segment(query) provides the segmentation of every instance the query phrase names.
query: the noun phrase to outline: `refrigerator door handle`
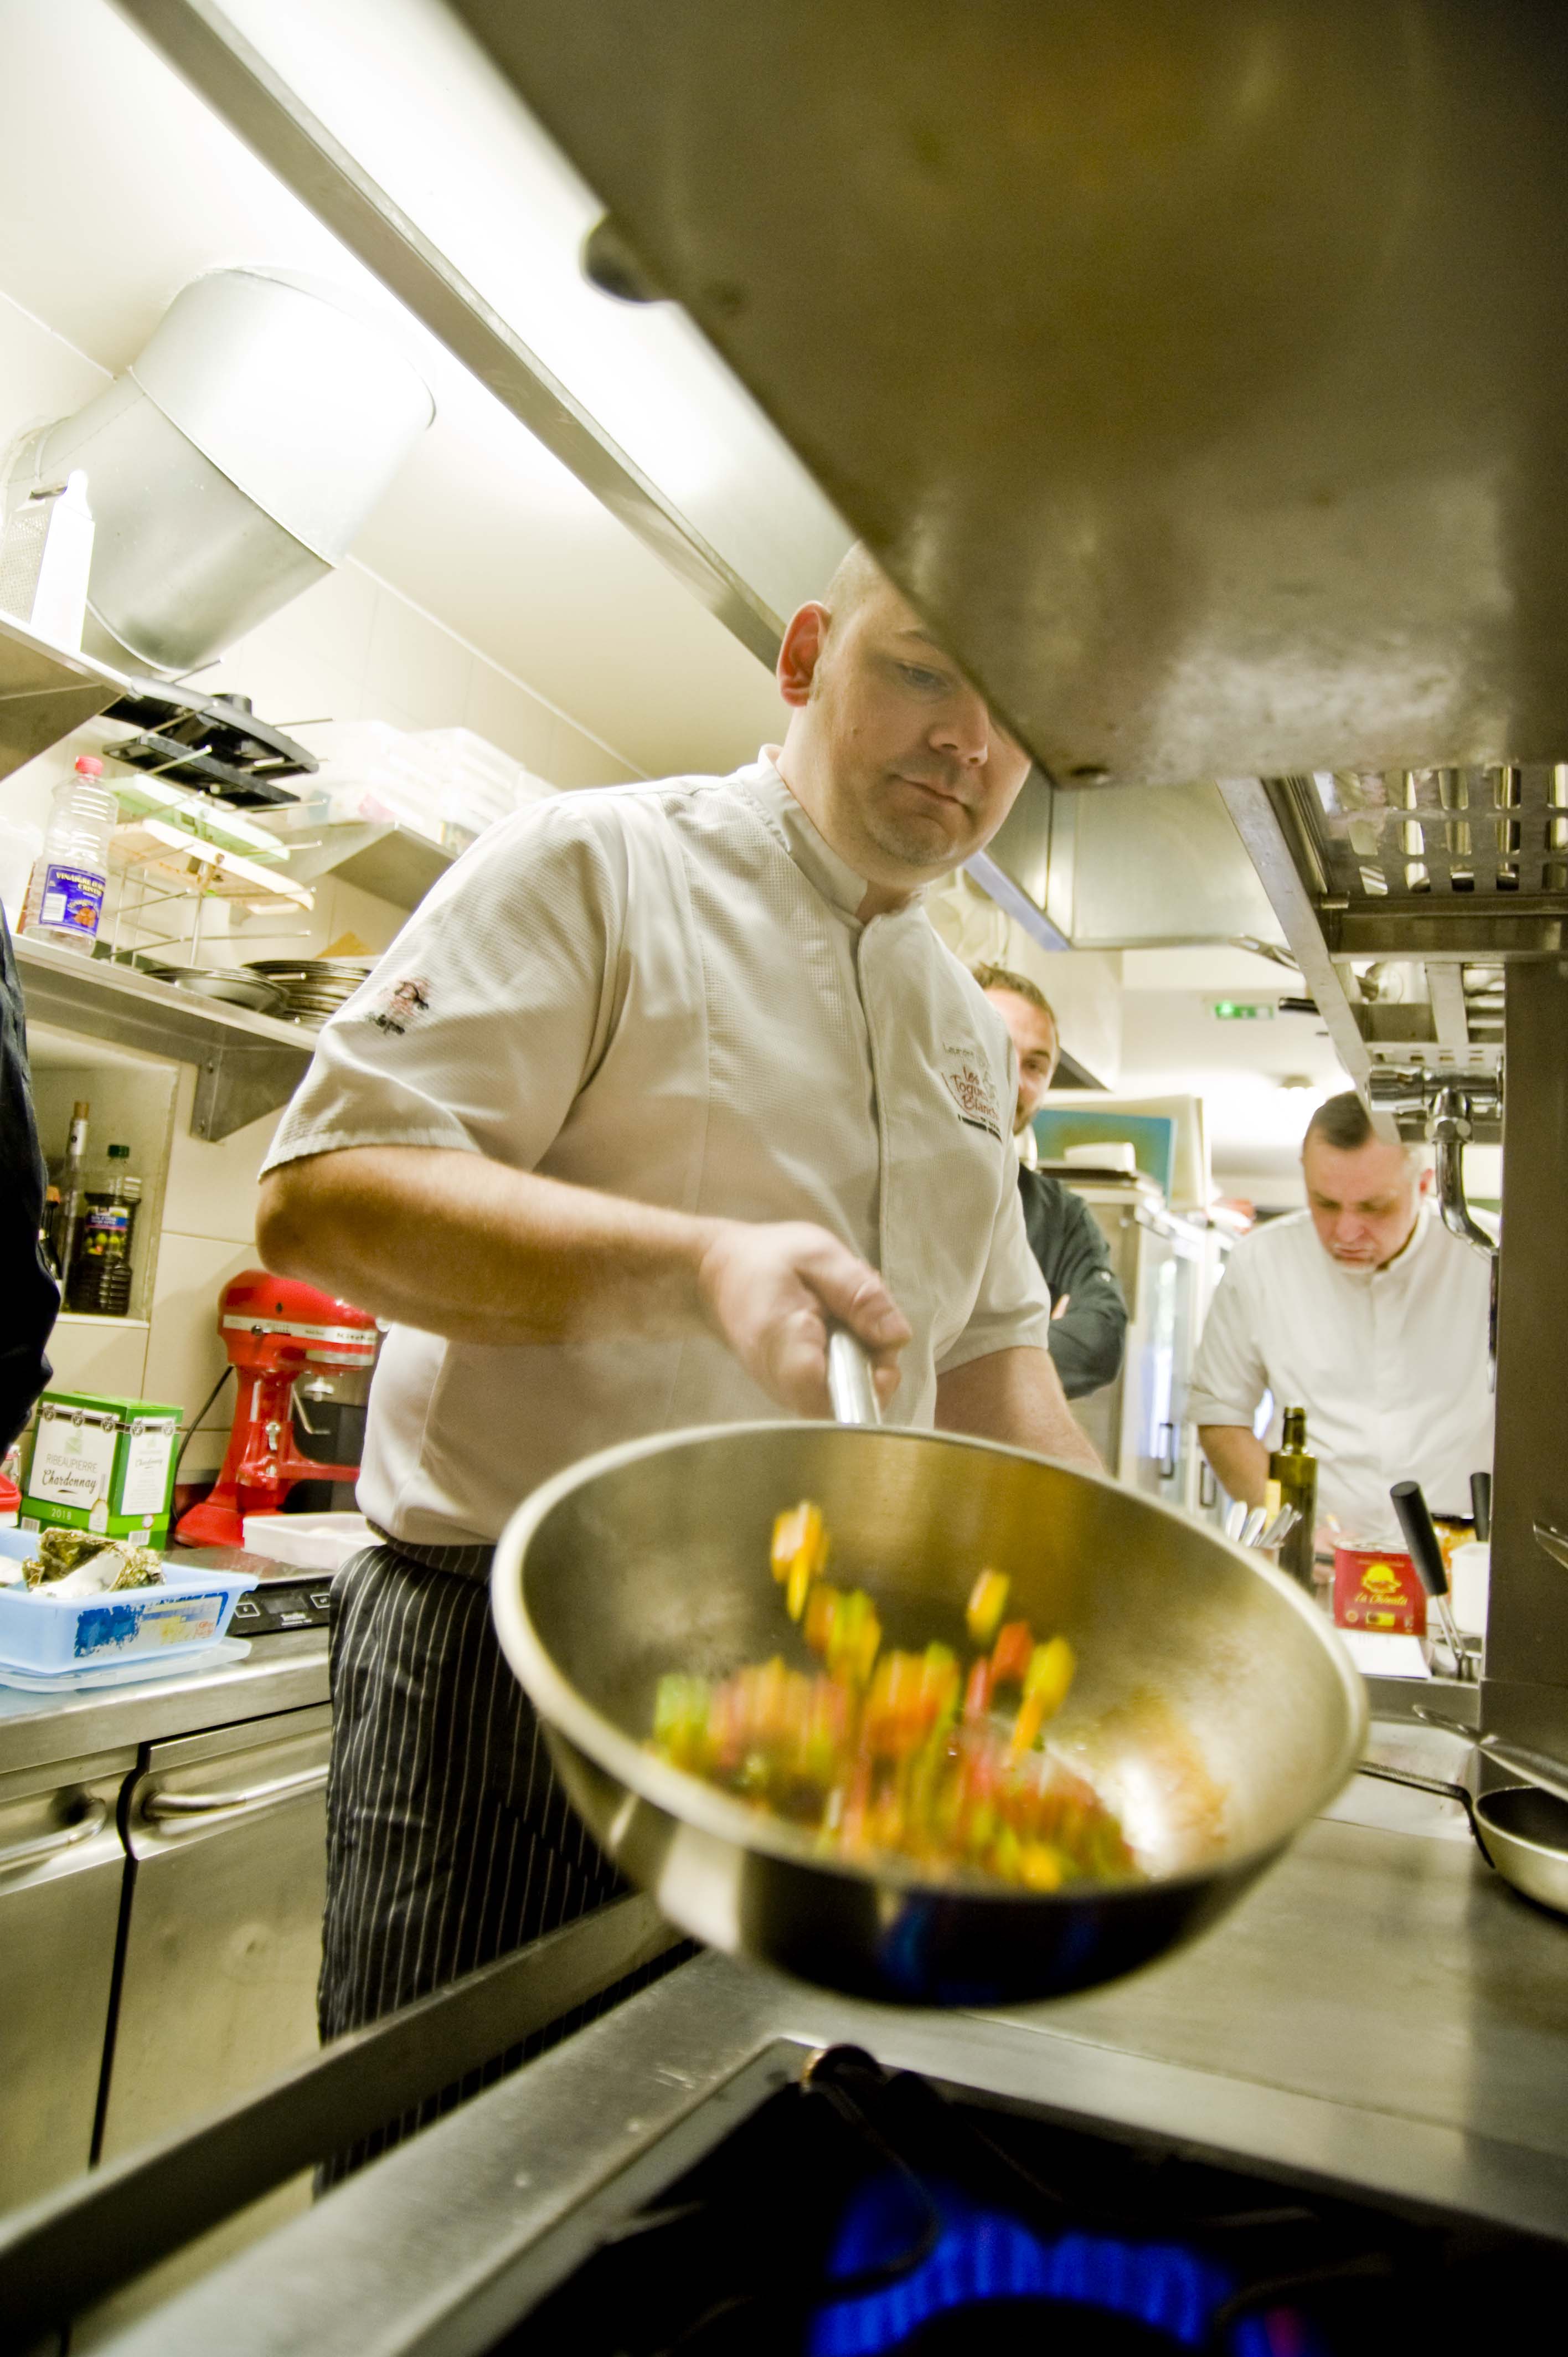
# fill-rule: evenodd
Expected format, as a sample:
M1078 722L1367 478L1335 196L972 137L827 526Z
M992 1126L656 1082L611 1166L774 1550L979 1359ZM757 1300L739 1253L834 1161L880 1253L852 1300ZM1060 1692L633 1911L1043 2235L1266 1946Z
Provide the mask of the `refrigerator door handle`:
M0 1873L31 1866L84 1842L103 1829L110 1814L109 1804L102 1800L89 1803L78 1818L56 1831L0 1849Z
M328 1781L328 1767L325 1764L303 1772L226 1792L152 1793L142 1803L142 1814L152 1823L205 1818L252 1810L267 1803L323 1789Z

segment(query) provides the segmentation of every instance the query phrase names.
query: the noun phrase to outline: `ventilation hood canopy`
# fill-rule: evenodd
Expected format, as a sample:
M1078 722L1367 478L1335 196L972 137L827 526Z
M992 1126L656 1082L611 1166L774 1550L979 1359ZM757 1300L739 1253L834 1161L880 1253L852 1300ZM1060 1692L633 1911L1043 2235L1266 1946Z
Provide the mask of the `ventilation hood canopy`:
M1112 10L1003 0L978 11L926 0L799 0L789 27L727 1L452 0L462 18L606 202L626 250L693 314L815 476L1062 784L1552 760L1568 752L1568 189L1551 165L1568 111L1568 11L1461 0L1247 0L1219 9L1135 0Z
M252 629L338 564L410 448L432 420L435 405L422 378L381 326L335 289L265 268L235 268L204 274L181 291L130 370L80 412L30 436L11 467L6 495L81 467L87 473L96 528L89 598L88 651L170 675L191 670Z

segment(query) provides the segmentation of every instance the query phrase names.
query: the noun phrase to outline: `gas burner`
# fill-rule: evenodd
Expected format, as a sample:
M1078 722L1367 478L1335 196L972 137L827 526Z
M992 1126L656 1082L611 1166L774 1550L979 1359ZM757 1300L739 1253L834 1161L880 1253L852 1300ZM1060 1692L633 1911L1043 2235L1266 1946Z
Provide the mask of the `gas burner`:
M797 2085L774 2095L654 2202L609 2231L591 2256L494 2348L494 2357L938 2357L937 2352L1165 2357L1382 2357L1395 2344L1444 2352L1486 2345L1501 2250L1524 2313L1564 2285L1562 2255L1475 2226L1414 2221L1346 2197L1280 2185L1162 2148L993 2106L904 2073L890 2076L857 2048L819 2055Z

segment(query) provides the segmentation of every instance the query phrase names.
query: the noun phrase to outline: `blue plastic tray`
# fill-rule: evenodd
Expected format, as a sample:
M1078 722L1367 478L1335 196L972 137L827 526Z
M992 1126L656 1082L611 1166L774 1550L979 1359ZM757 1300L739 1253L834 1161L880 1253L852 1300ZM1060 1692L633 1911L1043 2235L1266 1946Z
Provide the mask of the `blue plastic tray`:
M65 1598L15 1585L0 1586L0 1660L15 1666L47 1673L151 1653L173 1661L198 1646L209 1647L225 1635L239 1596L257 1585L255 1576L206 1572L170 1577L166 1572L164 1583L156 1587ZM36 1553L38 1534L0 1529L0 1553L16 1559Z

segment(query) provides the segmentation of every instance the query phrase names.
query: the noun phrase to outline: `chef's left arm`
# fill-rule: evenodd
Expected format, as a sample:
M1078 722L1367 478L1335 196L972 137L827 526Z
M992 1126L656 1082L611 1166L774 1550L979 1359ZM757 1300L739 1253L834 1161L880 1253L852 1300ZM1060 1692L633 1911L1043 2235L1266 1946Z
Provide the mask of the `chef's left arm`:
M1011 1142L1004 1140L997 1165L997 1199L985 1267L967 1326L938 1366L936 1422L939 1428L993 1439L1100 1470L1098 1456L1072 1416L1049 1351L1050 1297L1027 1241Z
M1102 1469L1097 1453L1073 1418L1048 1351L1036 1346L1024 1346L989 1353L938 1377L937 1427L996 1440L1099 1471Z

